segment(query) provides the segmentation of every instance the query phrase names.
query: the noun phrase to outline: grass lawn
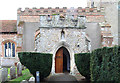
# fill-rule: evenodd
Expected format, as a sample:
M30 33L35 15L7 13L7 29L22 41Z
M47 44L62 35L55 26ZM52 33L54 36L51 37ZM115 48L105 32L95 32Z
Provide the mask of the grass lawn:
M8 68L8 74L10 75L10 68ZM9 76L8 76L9 79L11 77Z
M8 76L9 74L8 78L10 78L10 68L8 68ZM16 70L16 75L17 73L17 66L15 72Z
M22 71L22 73L23 75L15 79L9 81L6 83L19 83L23 80L26 80L30 78L31 76L32 78L32 76L29 71L30 70L26 69Z

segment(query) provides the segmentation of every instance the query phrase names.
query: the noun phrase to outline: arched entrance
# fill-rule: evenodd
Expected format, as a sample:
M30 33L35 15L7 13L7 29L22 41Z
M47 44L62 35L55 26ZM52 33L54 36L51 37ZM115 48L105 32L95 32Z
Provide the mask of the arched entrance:
M62 47L58 49L55 56L55 73L61 73L66 72L70 72L70 55L68 51L65 47Z

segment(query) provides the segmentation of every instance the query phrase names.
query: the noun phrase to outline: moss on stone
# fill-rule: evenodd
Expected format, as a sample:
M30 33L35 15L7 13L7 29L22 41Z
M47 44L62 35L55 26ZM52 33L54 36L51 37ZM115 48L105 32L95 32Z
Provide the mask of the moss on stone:
M24 24L24 21L20 21L18 25L19 26Z

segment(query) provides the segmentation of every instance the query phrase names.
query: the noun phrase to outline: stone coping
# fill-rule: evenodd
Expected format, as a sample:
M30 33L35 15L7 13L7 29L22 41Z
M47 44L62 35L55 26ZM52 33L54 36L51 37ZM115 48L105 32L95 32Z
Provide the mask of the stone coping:
M86 29L88 27L38 27L41 28L51 28L49 29L54 28L61 28L62 29L67 28L78 29Z

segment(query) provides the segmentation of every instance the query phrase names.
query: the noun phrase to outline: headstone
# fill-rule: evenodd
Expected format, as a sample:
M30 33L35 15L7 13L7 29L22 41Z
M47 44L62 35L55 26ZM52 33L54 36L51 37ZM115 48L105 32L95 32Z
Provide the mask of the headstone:
M22 75L22 66L20 62L18 62L17 65L17 75L18 77Z
M3 81L7 81L8 79L8 69L7 68L3 68L2 74L3 78L2 79Z
M16 67L14 66L13 65L10 69L10 78L12 79L16 78Z
M0 70L0 82L4 82L8 80L8 69L7 68L3 68L1 69Z
M24 70L24 65L22 65L22 70Z
M29 83L35 83L35 79L36 78L32 77L29 79Z
M0 57L0 69L1 67L1 63L2 65L1 60L1 54Z
M2 69L0 69L0 83L2 82Z

